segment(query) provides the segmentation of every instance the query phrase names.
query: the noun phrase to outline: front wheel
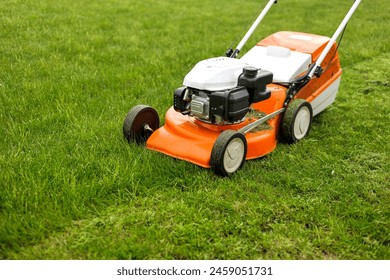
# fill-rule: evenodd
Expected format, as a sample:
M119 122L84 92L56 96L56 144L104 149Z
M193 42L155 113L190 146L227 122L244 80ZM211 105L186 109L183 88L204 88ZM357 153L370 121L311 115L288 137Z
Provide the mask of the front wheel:
M217 175L226 176L230 175L242 167L245 161L247 150L247 142L245 136L241 133L231 130L226 130L221 133L214 144L211 154L210 164L212 169Z
M149 106L143 105L137 105L130 110L127 115L124 121L123 128L123 132L126 139L130 142L135 142L138 144L144 144L152 133L159 127L159 117L157 111L153 108Z
M281 130L282 139L289 143L295 143L307 136L310 130L313 116L313 112L311 104L305 100L301 99L294 99L288 106L284 115Z

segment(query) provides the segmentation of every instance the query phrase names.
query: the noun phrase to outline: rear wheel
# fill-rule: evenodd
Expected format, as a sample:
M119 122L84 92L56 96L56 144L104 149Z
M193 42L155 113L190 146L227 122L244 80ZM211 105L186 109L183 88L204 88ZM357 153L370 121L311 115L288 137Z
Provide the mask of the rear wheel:
M123 128L123 132L126 139L130 142L135 142L138 144L144 144L150 136L159 126L159 118L158 114L156 110L149 106L143 105L137 105L130 110L127 115L124 121Z
M294 99L288 106L285 112L281 128L281 134L283 139L289 143L295 143L307 136L310 130L313 116L312 108L310 103L305 100L301 99Z
M245 161L247 150L247 142L245 136L241 133L231 130L226 130L221 133L214 144L211 154L210 164L213 171L218 175L224 176L228 176L236 171L242 167Z

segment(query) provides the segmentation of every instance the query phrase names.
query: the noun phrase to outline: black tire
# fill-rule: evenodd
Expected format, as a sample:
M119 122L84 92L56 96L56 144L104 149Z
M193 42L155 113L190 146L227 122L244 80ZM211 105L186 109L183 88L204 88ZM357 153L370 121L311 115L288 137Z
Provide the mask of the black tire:
M281 127L281 135L282 139L288 143L295 143L301 140L308 135L312 124L313 112L311 104L305 100L301 99L296 99L291 101L286 110L283 119Z
M130 142L135 142L138 144L144 144L153 132L154 131L159 128L159 117L157 111L151 107L146 105L137 105L130 110L127 115L124 121L123 128L123 132L126 139Z
M226 130L221 133L214 144L211 154L210 165L215 174L226 177L230 175L242 167L245 161L246 156L247 152L247 142L245 136L241 133L231 130Z

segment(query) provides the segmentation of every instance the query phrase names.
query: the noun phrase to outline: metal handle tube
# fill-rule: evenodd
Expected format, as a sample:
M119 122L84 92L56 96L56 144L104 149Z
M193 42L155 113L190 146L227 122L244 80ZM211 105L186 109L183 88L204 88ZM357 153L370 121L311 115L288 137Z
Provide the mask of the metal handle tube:
M272 6L272 5L278 1L275 0L270 0L266 6L258 17L247 32L243 38L237 46L235 52L238 53L243 47L247 41L253 33L257 27L263 19Z
M338 37L346 26L348 22L359 5L361 1L362 0L355 0L354 4L352 6L347 14L334 34L328 43L318 59L315 63L315 67L313 67L308 76L312 78L316 71L323 61L333 45L336 41Z
M281 109L274 111L274 112L267 115L245 126L238 130L238 132L245 134L252 130L261 124L274 117L282 113L286 110L285 108L281 108Z

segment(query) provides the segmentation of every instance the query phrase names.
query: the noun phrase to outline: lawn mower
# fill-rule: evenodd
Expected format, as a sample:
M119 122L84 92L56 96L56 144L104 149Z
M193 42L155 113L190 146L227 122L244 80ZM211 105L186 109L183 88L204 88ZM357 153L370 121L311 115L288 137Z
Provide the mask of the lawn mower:
M164 126L159 127L159 116L156 110L146 105L137 105L128 112L123 125L124 136L130 142L145 144L147 148L206 168L210 168L218 175L229 176L242 167L246 160L258 158L270 153L275 149L278 140L294 144L308 135L312 122L312 118L324 110L334 102L339 88L342 71L339 60L337 39L342 36L349 20L357 8L361 1L356 0L334 34L331 38L323 36L298 32L282 31L271 35L262 40L240 58L236 58L246 42L271 8L278 1L270 0L235 49L229 48L225 56L201 60L185 77L182 86L173 91L173 104L166 113Z

